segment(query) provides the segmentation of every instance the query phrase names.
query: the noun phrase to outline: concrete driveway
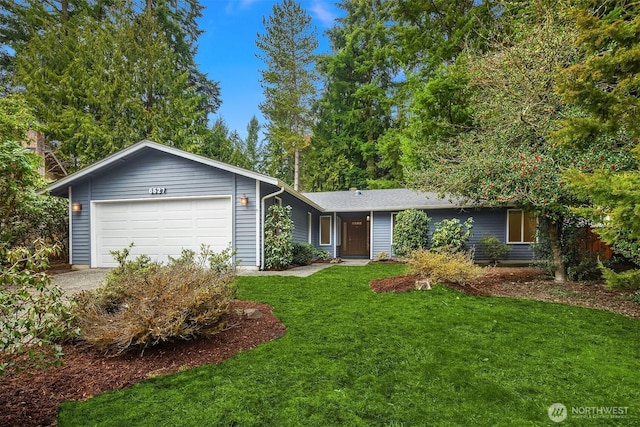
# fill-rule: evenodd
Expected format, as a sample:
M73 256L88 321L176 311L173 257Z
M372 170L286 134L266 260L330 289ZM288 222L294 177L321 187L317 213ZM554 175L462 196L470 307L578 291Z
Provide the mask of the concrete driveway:
M52 283L61 287L65 293L73 294L81 291L94 289L100 286L103 282L105 275L111 269L105 268L101 268L99 269L84 269L56 275L52 276Z
M56 275L52 276L52 283L61 287L65 293L72 294L85 290L89 290L94 289L102 285L106 274L110 269L106 268L97 268L95 269L84 269ZM282 271L269 271L247 270L238 269L237 274L241 276L287 276L306 277L311 275L320 270L333 266L363 266L368 264L369 260L345 260L341 263L334 264L326 263L317 263L306 266L298 267Z

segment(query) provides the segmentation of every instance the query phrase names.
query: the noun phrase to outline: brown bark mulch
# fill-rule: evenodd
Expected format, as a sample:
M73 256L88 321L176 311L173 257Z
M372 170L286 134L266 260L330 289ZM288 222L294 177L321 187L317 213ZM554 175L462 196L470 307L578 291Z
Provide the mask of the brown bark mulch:
M210 338L171 343L145 350L143 354L130 353L117 357L106 357L96 350L77 344L70 344L63 347L65 355L63 367L26 371L19 374L0 377L0 426L44 426L55 425L58 405L65 400L82 400L107 391L124 388L151 377L169 374L206 364L218 363L240 352L254 348L260 344L283 336L287 329L272 312L272 308L268 305L245 301L235 301L226 319L229 328ZM249 319L243 311L251 308L258 309L261 316L256 319Z
M488 267L483 275L471 283L464 285L444 283L449 287L471 295L494 297L507 297L524 298L557 303L562 303L585 307L607 310L635 318L640 318L640 304L633 300L633 290L608 290L601 281L556 283L552 278L539 269L531 267ZM370 283L371 289L375 292L403 292L414 290L416 281L421 277L417 275L404 275L376 280Z

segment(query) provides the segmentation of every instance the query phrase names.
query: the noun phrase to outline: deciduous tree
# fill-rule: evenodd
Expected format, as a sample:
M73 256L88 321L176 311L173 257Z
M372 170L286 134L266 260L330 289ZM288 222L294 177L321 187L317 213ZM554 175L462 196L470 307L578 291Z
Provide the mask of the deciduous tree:
M568 153L550 140L550 136L558 120L575 113L566 107L555 93L555 73L559 68L568 66L580 58L579 52L571 47L576 35L568 23L548 14L545 19L534 25L522 26L485 54L471 55L466 62L469 68L469 102L472 120L468 129L455 136L435 139L424 138L427 143L418 146L417 153L423 161L420 167L411 171L412 185L421 188L459 195L486 205L513 205L537 214L552 250L556 280L563 281L566 277L559 235L563 216L571 214L568 207L578 202L562 178L562 168L574 165L590 171L604 162L609 165L625 161L627 151L614 140L601 140L593 147L598 157Z

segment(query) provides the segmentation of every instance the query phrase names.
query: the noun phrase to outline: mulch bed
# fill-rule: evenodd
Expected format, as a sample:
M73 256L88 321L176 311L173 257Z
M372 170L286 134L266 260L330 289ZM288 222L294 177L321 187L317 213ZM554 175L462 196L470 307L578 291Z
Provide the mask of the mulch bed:
M131 353L116 357L105 357L102 353L78 344L64 345L64 365L57 368L53 367L43 370L33 370L0 378L0 426L44 426L55 425L58 405L65 400L82 400L107 391L124 388L151 377L169 374L210 363L218 363L240 352L254 348L260 344L283 336L287 329L272 312L272 308L268 305L245 301L235 301L226 321L229 328L211 338L177 342L145 350L144 354ZM244 313L244 309L257 308L262 316L257 319L249 319Z
M557 283L549 276L542 271L532 267L489 267L482 276L471 283L464 285L445 283L450 288L472 295L492 297L505 297L524 298L551 302L562 303L585 307L607 310L635 318L640 318L640 304L633 301L633 291L627 290L607 290L602 282L575 282ZM404 275L376 280L370 283L371 289L375 292L404 292L414 290L416 281L421 277L417 275Z

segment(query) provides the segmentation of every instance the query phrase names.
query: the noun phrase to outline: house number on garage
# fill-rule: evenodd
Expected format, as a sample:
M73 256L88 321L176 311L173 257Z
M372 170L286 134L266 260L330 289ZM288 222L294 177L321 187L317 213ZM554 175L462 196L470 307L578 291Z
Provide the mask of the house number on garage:
M165 194L166 192L166 188L162 187L152 187L148 189L148 193L151 194Z

